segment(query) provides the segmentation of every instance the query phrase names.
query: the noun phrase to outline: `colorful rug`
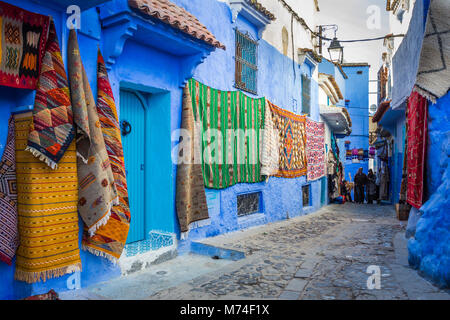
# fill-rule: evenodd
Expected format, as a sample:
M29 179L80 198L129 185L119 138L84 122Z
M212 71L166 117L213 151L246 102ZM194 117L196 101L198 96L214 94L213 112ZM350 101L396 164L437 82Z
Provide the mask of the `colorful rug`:
M437 99L448 93L450 87L449 83L450 75L450 1L446 0L432 0L428 12L428 13L418 70L415 86L415 90L425 97L435 103Z
M126 242L130 224L130 214L124 158L121 138L121 134L116 107L108 76L103 58L99 49L97 64L97 109L105 143L119 197L119 205L111 207L111 216L107 223L103 226L99 227L95 234L91 238L86 229L84 230L82 244L83 249L97 255L105 257L112 261L116 261L121 255Z
M77 136L76 140L78 161L78 180L79 184L78 197L78 210L88 230L90 236L94 235L97 229L107 223L111 215L111 209L113 205L118 204L118 195L110 162L106 148L101 125L90 85L81 60L76 32L73 28L69 33L68 50L68 70L75 124L77 125Z
M306 117L298 115L278 107L272 103L268 102L270 108L272 113L272 118L274 126L279 133L280 140L279 151L279 168L278 173L274 176L288 178L293 178L302 176L307 173L306 142Z
M426 148L427 130L427 111L428 103L427 99L416 92L413 92L408 100L407 136L408 142L407 165L408 176L407 179L407 202L419 210L423 203L423 184Z
M196 83L191 80L188 85L184 88L183 93L181 132L177 166L176 191L176 209L181 232L181 238L184 239L188 234L189 230L209 223L209 217L202 171L201 152L201 124L194 119L193 106L195 106L192 100L192 93L195 93L194 87Z
M273 121L271 108L265 108L264 125L262 138L261 143L261 175L268 177L277 174L279 169L280 149L280 139L278 130L276 129ZM268 101L266 101L266 105L270 105Z
M307 119L306 124L306 144L307 166L307 177L308 181L316 180L321 178L326 175L325 165L325 128L324 123L320 123L309 119Z
M255 99L251 98L238 91L222 91L211 88L191 79L188 83L189 89L192 99L192 104L195 121L201 121L202 161L204 185L209 188L220 189L229 187L237 183L250 183L261 182L260 143L260 131L264 123L265 98Z
M32 283L42 281L81 270L78 235L79 231L77 209L78 191L75 141L72 143L59 163L58 169L53 170L44 163L25 150L30 124L32 120L31 113L15 115L16 161L16 165L18 200L18 226L20 237L20 244L16 253L16 262L15 279Z
M0 162L0 260L10 265L11 265L14 256L19 243L18 225L17 216L17 190L16 175L15 152L15 135L14 118L10 117L8 125L8 131L7 140L3 155Z
M0 85L34 90L36 89L47 40L50 17L30 12L6 3L0 1L0 54L1 58L0 69Z
M27 150L46 163L53 169L57 169L57 164L74 138L73 114L70 99L67 79L60 51L59 43L57 37L54 23L51 20L48 43L43 60L38 84L33 112L33 119L28 140Z

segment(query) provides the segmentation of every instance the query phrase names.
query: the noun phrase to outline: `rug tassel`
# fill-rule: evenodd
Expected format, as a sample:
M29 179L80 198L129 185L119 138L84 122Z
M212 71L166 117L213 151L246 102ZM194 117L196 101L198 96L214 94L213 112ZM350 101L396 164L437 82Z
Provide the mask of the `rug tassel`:
M210 225L211 223L211 219L209 218L206 219L192 222L188 226L188 231L180 233L180 239L183 240L187 239L189 232L193 229L194 229Z
M108 210L107 214L101 219L98 221L92 226L88 230L90 237L94 236L96 231L101 227L107 224L108 221L111 215L111 213L112 207L120 204L118 195L116 198L115 198L109 203Z
M82 271L81 262L73 265L53 269L39 272L29 272L21 270L18 268L16 268L15 273L15 280L24 281L28 283L35 283L41 281L46 282L46 280L63 276L63 275Z
M414 91L418 93L430 101L434 104L436 103L436 97L427 91L420 88L416 86L415 86L413 90Z
M91 247L84 244L82 244L82 249L85 251L87 251L96 256L102 257L105 258L111 262L115 265L117 264L118 258L112 255L107 253Z
M25 147L25 151L27 151L31 153L37 158L41 161L45 162L50 168L54 170L58 168L57 163L53 161L39 151L34 148L30 146Z

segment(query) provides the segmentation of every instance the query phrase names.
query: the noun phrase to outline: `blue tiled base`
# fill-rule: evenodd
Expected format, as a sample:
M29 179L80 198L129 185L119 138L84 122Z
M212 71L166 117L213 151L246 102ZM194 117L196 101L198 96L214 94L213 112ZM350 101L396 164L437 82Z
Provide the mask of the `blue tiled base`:
M130 257L147 252L156 250L174 245L175 234L152 231L149 234L149 239L144 240L132 243L125 245L126 257Z

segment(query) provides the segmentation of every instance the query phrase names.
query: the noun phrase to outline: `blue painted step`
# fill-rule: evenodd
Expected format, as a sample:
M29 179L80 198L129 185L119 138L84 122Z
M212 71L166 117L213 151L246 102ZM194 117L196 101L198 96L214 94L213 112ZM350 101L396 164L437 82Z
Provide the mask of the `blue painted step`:
M235 261L237 261L245 258L245 253L240 251L229 249L222 248L213 246L198 242L193 241L191 244L191 252L195 254L210 256L212 257L215 256L219 257L221 259L225 259Z

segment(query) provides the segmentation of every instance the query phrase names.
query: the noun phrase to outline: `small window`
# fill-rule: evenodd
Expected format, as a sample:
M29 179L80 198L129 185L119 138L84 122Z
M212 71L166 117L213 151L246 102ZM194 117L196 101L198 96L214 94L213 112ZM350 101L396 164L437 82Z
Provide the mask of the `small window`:
M255 40L251 39L248 34L244 34L240 32L236 28L236 34L235 73L235 87L244 91L251 92L249 93L257 94L257 54L258 44Z
M306 74L302 74L302 113L308 116L310 116L311 102L311 80Z
M261 193L259 192L255 192L257 193L253 193L238 195L237 198L237 212L238 216L243 216L255 213L261 212L260 209L260 201Z
M303 207L306 207L311 205L310 192L310 185L304 185L306 186L302 186L302 191Z

